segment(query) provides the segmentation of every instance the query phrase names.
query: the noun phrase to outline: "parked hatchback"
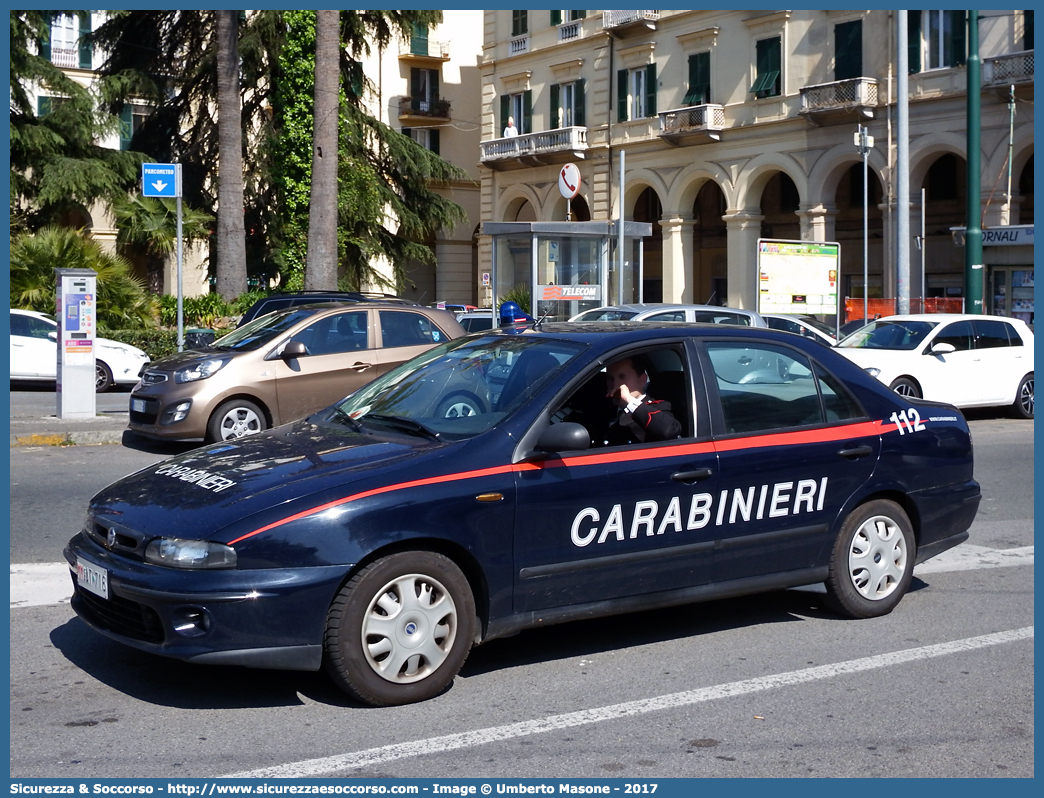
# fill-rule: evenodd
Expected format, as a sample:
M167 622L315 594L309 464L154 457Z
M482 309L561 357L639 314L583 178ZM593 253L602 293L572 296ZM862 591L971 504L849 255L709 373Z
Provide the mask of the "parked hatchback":
M439 343L465 335L452 313L442 310L375 303L325 304L292 307L259 317L219 339L206 349L185 351L149 365L130 397L130 429L151 438L229 440L302 418L337 401L388 370Z

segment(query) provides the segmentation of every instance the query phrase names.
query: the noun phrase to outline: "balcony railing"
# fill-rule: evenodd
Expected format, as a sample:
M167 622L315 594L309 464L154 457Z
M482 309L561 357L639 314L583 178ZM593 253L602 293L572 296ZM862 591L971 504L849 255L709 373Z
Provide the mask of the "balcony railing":
M982 85L992 87L1026 83L1034 81L1034 50L1028 50L997 57L984 59L982 70Z
M660 10L605 10L603 13L603 28L610 29L641 22L655 22L659 20L660 14Z
M878 102L878 88L876 79L862 77L805 87L801 88L802 100L801 112L805 113L857 106L876 106Z
M530 47L529 34L515 37L509 40L509 56L512 56L529 52Z
M445 119L450 117L450 101L440 99L424 99L408 97L402 97L399 101L399 117L412 116L431 117Z
M724 108L717 104L704 104L700 105L666 111L658 114L660 126L659 135L667 138L684 136L688 134L708 134L708 138L717 138L725 123Z
M407 56L411 55L423 57L445 59L449 59L449 42L432 41L432 40L414 38L409 41L400 43L399 56Z
M558 28L558 41L561 42L571 41L580 38L582 29L580 20L576 20L560 24Z
M79 67L79 53L78 49L72 48L64 48L51 46L51 62L54 66L66 68L75 68Z
M548 131L520 135L515 137L501 138L480 142L482 162L523 158L529 156L541 157L561 153L576 153L587 149L587 128L574 126Z

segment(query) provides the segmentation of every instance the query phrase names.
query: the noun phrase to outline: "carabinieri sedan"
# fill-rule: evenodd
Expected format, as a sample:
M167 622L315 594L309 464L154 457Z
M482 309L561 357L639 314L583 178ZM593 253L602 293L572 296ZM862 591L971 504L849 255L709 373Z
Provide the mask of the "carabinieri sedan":
M85 525L64 551L75 585L73 608L95 630L144 651L190 661L280 669L327 670L338 685L363 703L387 706L427 699L448 688L474 645L541 625L820 583L839 614L856 619L885 615L897 605L911 582L914 565L965 541L980 499L968 426L958 409L898 395L832 350L790 334L731 325L540 323L477 333L435 347L311 417L236 441L213 444L153 465L104 489L90 502ZM629 413L609 400L621 374L634 382ZM628 421L638 440L621 444L612 431Z

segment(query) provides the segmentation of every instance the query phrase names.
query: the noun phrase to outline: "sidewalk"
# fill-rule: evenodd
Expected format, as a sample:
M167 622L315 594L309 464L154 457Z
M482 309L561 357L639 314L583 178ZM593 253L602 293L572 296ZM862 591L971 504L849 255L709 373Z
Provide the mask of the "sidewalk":
M128 411L102 411L92 418L70 419L59 419L54 412L38 415L21 415L10 419L11 446L23 446L121 444L129 419Z

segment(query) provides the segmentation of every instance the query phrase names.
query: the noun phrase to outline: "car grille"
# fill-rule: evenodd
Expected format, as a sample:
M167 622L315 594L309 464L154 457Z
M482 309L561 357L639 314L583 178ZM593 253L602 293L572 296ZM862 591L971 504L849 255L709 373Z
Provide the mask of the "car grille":
M106 549L127 557L140 561L144 560L145 537L139 533L105 519L95 518L87 522L84 530L87 536L94 542Z
M158 614L151 608L110 593L110 598L106 599L82 589L77 585L75 575L73 575L74 592L81 612L92 624L116 634L129 638L151 643L162 643L164 639L164 631Z
M129 416L131 422L146 425L152 425L157 423L160 407L159 400L152 398L143 397L132 394L130 398L144 401L145 410L140 412L130 409Z

